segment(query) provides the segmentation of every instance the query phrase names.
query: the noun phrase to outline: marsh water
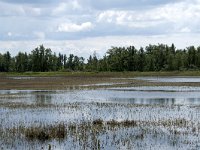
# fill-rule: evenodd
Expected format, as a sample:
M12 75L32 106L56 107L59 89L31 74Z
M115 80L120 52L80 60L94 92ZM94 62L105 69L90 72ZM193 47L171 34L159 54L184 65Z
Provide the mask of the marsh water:
M189 82L191 83L200 82L200 77L189 77L185 76L187 77L182 76L180 77L162 77L159 76L155 77L137 77L133 79L144 80L146 80L152 82Z
M199 135L200 127L200 87L184 86L150 86L101 88L90 89L79 87L63 90L0 90L0 141L1 149L67 149L157 149L200 149L200 139ZM187 78L187 81L194 82L200 82L199 78ZM183 77L176 78L176 82L183 80ZM175 78L166 78L174 82ZM143 78L136 78L139 80L143 80Z

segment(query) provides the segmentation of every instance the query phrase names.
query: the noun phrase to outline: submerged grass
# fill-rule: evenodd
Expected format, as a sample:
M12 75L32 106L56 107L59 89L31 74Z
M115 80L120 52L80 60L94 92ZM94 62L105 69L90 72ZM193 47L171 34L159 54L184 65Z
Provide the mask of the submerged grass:
M87 139L87 142L94 135L96 139L103 134L106 134L112 132L114 127L116 132L116 130L127 129L138 129L136 130L142 129L142 136L141 134L136 134L135 137L137 139L139 135L143 137L147 135L145 134L149 134L149 129L157 130L160 126L161 128L169 130L171 135L181 135L186 133L187 130L187 134L193 134L199 132L198 124L195 126L191 127L192 122L184 119L178 118L179 119L169 120L148 121L132 120L126 120L118 121L113 119L109 121L103 121L102 119L98 119L91 121L87 122L77 123L66 124L62 122L54 125L44 125L27 127L23 126L19 126L18 128L8 128L5 130L1 130L2 135L6 135L2 133L7 131L7 135L11 134L9 135L15 136L19 134L23 134L27 140L31 140L32 141L36 140L41 141L62 140L67 140L67 138L76 138L76 140L81 140L82 142ZM155 135L156 134L159 134L156 130Z
M40 127L36 127L26 128L25 129L24 133L26 138L28 138L28 140L38 140L42 141L54 139L64 139L66 136L66 128L64 124L60 123L59 125L55 126Z
M78 103L66 104L66 110L73 109L74 114L78 111L75 108L83 108L87 109L82 114L89 115L85 112L89 110L96 114L94 111L98 112L107 109L112 117L108 120L103 117L94 118L90 116L84 120L84 116L81 118L69 121L58 121L51 123L45 122L42 120L27 125L26 122L14 123L14 127L5 127L0 125L0 141L2 141L3 145L16 145L16 143L20 142L22 143L22 147L29 149L29 144L34 143L33 146L41 146L39 147L30 147L33 149L39 149L43 146L48 148L49 143L53 150L54 146L64 145L61 149L66 146L72 149L107 149L111 148L118 149L133 149L138 148L147 149L153 147L152 143L147 143L151 140L158 142L162 142L163 139L168 142L174 144L173 148L176 148L176 144L182 146L185 141L187 146L192 146L196 145L188 143L196 140L199 140L199 132L200 130L198 121L196 122L190 118L186 119L184 117L178 116L174 118L170 118L170 116L162 117L152 117L150 120L141 118L137 119L126 119L126 115L123 120L117 112L126 109L127 109L127 118L130 115L136 115L134 109L138 111L144 111L145 109L152 110L158 107L163 111L165 110L178 111L178 106L172 106L168 105L164 106L154 105L156 106L147 105L123 104L113 103L91 103ZM53 107L55 106L40 105L36 107ZM23 105L18 107L22 110L27 106ZM56 110L63 107L64 105L56 106ZM48 113L55 113L55 109L49 109L53 112ZM29 106L30 110L35 107ZM114 117L117 113L118 119ZM13 110L12 105L9 109ZM141 146L146 144L146 147ZM66 116L72 114L66 114ZM3 119L0 121L4 122ZM15 140L16 137L17 142Z

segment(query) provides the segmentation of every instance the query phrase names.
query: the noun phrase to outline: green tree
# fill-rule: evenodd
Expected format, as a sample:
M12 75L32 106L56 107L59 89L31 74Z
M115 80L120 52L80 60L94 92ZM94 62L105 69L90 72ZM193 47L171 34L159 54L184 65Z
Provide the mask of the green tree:
M23 72L28 71L28 57L27 53L25 53L19 52L17 56L15 58L16 62L15 60L15 70L18 72Z
M4 61L4 70L5 72L9 72L10 70L11 60L11 56L10 52L7 51L3 56L4 58L3 57Z

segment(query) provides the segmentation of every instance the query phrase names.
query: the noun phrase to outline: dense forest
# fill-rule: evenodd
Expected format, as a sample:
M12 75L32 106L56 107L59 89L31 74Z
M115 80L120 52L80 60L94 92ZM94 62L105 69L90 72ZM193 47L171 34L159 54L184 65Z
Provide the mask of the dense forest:
M157 45L149 45L144 48L137 49L133 46L125 47L111 47L101 59L97 57L96 53L90 55L88 59L86 60L82 57L77 56L73 54L67 56L64 54L58 53L60 54L53 53L51 49L46 48L42 45L34 49L30 54L19 52L16 56L12 57L9 51L3 54L0 54L0 72L21 72L32 71L36 72L59 71L163 71L186 70L196 70L200 69L200 47L191 46L184 49L176 49L173 43L171 46L160 44Z

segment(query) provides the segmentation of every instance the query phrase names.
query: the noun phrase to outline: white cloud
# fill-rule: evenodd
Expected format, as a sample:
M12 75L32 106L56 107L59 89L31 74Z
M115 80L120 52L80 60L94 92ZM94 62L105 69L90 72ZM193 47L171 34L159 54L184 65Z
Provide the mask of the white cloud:
M141 46L160 43L176 43L176 45L184 47L191 44L191 45L199 43L200 21L200 0L154 0L150 1L146 0L139 1L133 0L125 0L127 3L117 0L60 0L56 1L52 0L42 0L42 2L38 0L26 2L26 4L17 2L13 0L9 0L9 3L4 0L4 2L0 1L0 34L1 45L0 49L9 48L6 50L22 50L20 49L29 50L41 44L46 44L47 48L50 44L51 48L56 51L58 49L64 52L67 48L76 53L75 49L78 49L78 54L84 54L85 55L95 50L100 53L102 50L102 53L112 46L130 45L131 44ZM70 39L77 39L75 40L68 40Z
M23 41L0 41L0 53L3 53L9 50L13 56L17 54L19 50L22 51L30 52L35 48L42 44L46 47L52 49L52 51L57 53L60 52L68 55L71 53L76 54L74 55L82 56L86 58L95 51L101 56L103 56L108 49L112 46L128 46L133 45L137 48L140 48L142 46L146 46L150 44L156 44L160 43L172 45L170 44L174 43L177 48L184 48L191 45L198 46L199 46L199 43L200 35L195 34L184 33L180 34L167 35L155 36L105 36L101 37L87 38L79 40L65 40L55 41L45 40Z
M1 9L0 14L2 16L13 16L24 15L25 13L25 12L22 6L15 7L17 6L15 5L13 5L0 2L0 11Z
M186 26L191 26L196 25L200 23L200 3L190 3L187 1L183 1L178 3L173 3L165 5L155 8L143 10L107 10L99 13L98 17L97 18L97 22L113 23L119 26L126 26L132 28L144 28L151 27L162 26L166 24L170 24L173 25L173 30L171 30L172 32L177 31L179 31Z
M40 16L42 12L41 9L41 8L27 7L27 6L23 8L26 14L33 16Z
M190 28L186 27L185 27L181 29L180 32L187 33L191 32Z
M67 23L63 23L58 26L58 30L56 31L61 32L77 32L81 31L90 30L93 26L91 22L86 22L81 24Z
M97 19L97 22L102 22L113 23L117 25L126 26L132 28L144 28L152 26L155 26L164 22L164 18L162 21L158 16L160 15L153 13L154 14L150 14L153 12L143 12L141 15L140 12L132 11L121 11L109 10L102 13L100 13ZM156 15L157 17L153 16Z
M75 11L83 9L82 8L82 6L77 2L79 1L73 0L72 1L64 2L59 3L53 10L52 13L52 15L66 15L67 13L71 13L71 11Z
M0 16L37 16L41 15L41 8L37 7L33 7L28 5L10 4L0 2Z
M33 33L35 35L36 39L45 39L45 33L43 32L39 32L37 31Z
M11 37L12 35L11 31L10 33L9 31L7 34L8 37Z
M82 8L80 4L79 5L78 1L74 0L73 2L72 0L72 5L73 9L81 9Z

